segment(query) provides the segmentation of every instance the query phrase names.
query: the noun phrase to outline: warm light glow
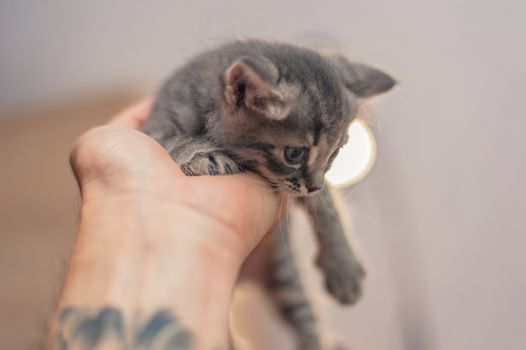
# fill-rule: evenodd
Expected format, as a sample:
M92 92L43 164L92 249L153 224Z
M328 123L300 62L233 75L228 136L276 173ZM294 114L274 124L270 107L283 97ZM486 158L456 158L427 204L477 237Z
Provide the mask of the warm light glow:
M339 154L335 160L330 171L325 175L329 182L337 186L348 186L356 183L366 176L374 163L376 155L376 145L374 136L368 125L364 121L359 119L355 119L350 126L349 131L349 142L341 149Z

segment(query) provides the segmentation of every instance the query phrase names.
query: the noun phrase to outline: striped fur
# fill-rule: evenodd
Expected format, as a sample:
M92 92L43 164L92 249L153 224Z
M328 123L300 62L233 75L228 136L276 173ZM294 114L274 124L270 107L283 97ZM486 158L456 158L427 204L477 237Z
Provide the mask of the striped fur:
M316 313L315 313L303 287L288 240L289 233L287 222L283 221L273 235L272 252L269 264L269 277L267 281L266 286L279 311L292 328L297 333L301 349L318 350L322 350L322 341L323 335L320 330Z

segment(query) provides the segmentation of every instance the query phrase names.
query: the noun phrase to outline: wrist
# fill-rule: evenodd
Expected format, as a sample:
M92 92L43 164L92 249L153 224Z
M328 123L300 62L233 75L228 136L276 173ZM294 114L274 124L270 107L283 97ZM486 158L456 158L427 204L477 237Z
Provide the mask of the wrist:
M128 322L136 322L137 318L147 318L160 311L167 310L180 319L182 324L204 348L223 343L225 339L231 295L243 257L241 246L238 237L213 220L191 208L144 194L132 193L118 196L96 196L83 202L79 232L60 305L61 310L69 306L96 309L109 306L118 308Z
M127 242L133 243L137 253L155 252L162 250L164 254L174 254L184 246L192 250L184 250L183 256L187 259L194 257L199 260L204 257L208 260L217 260L217 263L241 264L245 254L245 247L239 235L228 225L188 203L174 199L172 195L142 191L128 191L107 193L103 191L91 191L83 197L79 237L86 231L97 240L102 239L115 248Z

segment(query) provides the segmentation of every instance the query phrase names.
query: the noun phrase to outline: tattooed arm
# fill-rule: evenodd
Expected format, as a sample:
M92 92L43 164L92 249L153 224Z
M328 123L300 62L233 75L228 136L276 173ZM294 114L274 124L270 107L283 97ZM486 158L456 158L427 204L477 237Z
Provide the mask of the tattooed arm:
M91 130L79 139L72 153L71 163L80 186L83 200L77 239L70 261L61 297L50 327L48 349L226 349L229 305L233 286L242 261L277 220L278 199L255 181L243 175L224 177L185 177L162 147L145 135L134 130L148 114L149 103L145 103L122 114L109 125Z

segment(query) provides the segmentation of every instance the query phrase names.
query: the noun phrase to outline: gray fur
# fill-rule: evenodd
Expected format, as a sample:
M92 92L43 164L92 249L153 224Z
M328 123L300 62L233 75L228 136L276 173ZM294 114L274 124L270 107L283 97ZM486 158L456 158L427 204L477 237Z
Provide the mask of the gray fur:
M361 293L361 283L365 273L346 240L341 219L329 190L324 184L324 174L329 169L337 150L347 142L347 130L360 105L366 98L385 92L394 86L395 80L379 70L362 64L352 63L342 57L324 57L314 51L290 45L251 40L233 42L195 56L173 74L160 89L150 117L144 126L144 131L162 144L187 175L218 175L250 171L264 178L273 189L295 196L310 216L320 245L317 263L324 274L328 291L342 304L353 304ZM302 150L300 161L293 164L284 151L290 147ZM306 300L290 301L289 310L294 305L309 310ZM299 334L305 336L305 323L294 322ZM301 292L300 284L292 281L290 287Z
M316 312L314 311L301 282L300 275L292 254L290 245L286 244L289 235L287 222L285 219L276 230L272 238L272 252L270 260L267 267L269 271L268 279L266 281L266 286L272 299L283 317L292 327L298 335L299 341L299 348L302 350L321 350L327 341L324 337Z
M195 57L177 71L161 88L151 116L143 129L164 145L173 155L175 160L192 174L209 174L202 158L192 159L195 152L222 152L224 162L229 157L243 169L253 170L269 180L277 189L297 195L308 194L308 188L320 188L323 183L323 175L331 154L345 143L346 131L361 101L346 88L358 86L370 96L372 92L379 93L392 87L384 81L394 81L385 74L366 74L370 71L379 72L363 65L355 65L341 59L327 59L312 51L285 44L273 44L260 41L247 41L228 44L217 49L207 51ZM308 166L290 167L283 160L284 146L317 147L317 156ZM248 147L254 143L274 145L274 149L267 152ZM374 77L370 83L363 78Z
M343 224L328 184L326 184L322 190L315 196L303 197L299 199L300 204L305 208L314 227L320 247L316 262L318 266L324 273L327 290L342 304L353 304L358 300L361 294L361 282L365 275L365 271L353 252L347 240L345 233Z

